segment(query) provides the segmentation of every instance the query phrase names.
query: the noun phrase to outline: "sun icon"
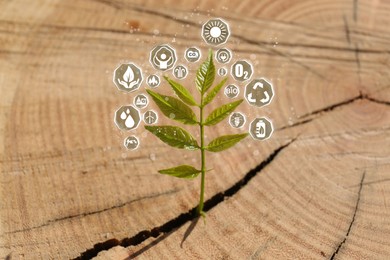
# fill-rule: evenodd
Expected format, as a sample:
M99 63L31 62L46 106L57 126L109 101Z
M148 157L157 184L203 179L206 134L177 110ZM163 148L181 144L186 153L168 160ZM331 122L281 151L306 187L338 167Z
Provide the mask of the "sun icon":
M230 34L229 28L227 23L220 19L212 19L207 22L203 25L202 32L202 36L204 39L208 44L217 45L221 44L226 42Z

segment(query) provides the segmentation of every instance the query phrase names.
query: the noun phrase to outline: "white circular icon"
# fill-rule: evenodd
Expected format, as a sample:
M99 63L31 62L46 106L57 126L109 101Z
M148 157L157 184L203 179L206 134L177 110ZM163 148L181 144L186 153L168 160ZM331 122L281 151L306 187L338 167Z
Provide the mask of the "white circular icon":
M178 79L183 79L187 76L188 72L188 71L186 67L182 65L179 65L175 67L173 71L173 75Z
M136 107L141 109L146 107L147 106L149 101L147 97L143 94L141 94L137 95L134 99L134 104Z
M150 61L152 65L153 65L155 69L164 70L162 71L168 70L172 68L176 62L177 59L175 50L173 48L166 44L162 45L160 45L155 47L151 52L150 55Z
M147 80L146 80L149 87L154 88L158 87L160 84L160 80L159 76L158 76L154 74L153 74L149 76L148 76Z
M195 47L190 47L192 48L188 48L185 52L185 57L188 62L196 62L200 59L201 55L201 53L199 49Z
M124 146L129 150L133 150L137 149L139 145L139 141L137 137L133 136L131 136L127 137L124 141Z
M240 92L239 88L235 85L233 84L229 84L231 85L226 86L224 92L225 95L230 98L234 98L238 96Z
M231 56L231 51L226 48L222 48L224 49L219 49L216 53L216 60L220 63L224 64L228 63L231 59L232 55Z
M143 79L142 76L142 72L140 68L134 64L133 63L129 63L127 64L122 64L115 69L113 77L113 81L119 90L125 91L128 92L132 92L138 89L140 86Z
M143 115L143 119L145 123L149 125L154 124L157 122L158 118L158 117L157 113L152 110L150 110L144 113L146 114Z
M247 101L249 104L254 106L261 107L265 106L271 103L272 100L274 95L274 92L272 84L265 79L263 78L259 78L261 79L256 79L252 80L249 84L246 85L245 90L245 97Z
M227 69L225 68L221 68L219 69L218 70L218 75L223 76L227 75Z
M229 123L232 127L237 128L241 128L245 125L246 119L244 115L242 113L238 112L235 112L231 114L229 118Z
M202 30L202 36L206 43L213 45L217 45L225 43L230 35L230 32L228 24L221 19L217 18L219 19L212 19L208 21L203 25Z
M244 60L239 61L235 62L231 68L231 73L235 80L240 81L245 81L250 79L253 73L253 69L251 64L248 62Z
M131 130L137 128L139 124L140 120L140 114L138 110L134 107L131 105L127 105L129 106L123 106L116 111L115 114L114 121L118 128L122 130Z
M253 139L260 140L264 140L269 139L273 132L273 126L271 121L264 117L261 118L257 118L251 122L250 126L249 127L249 132Z

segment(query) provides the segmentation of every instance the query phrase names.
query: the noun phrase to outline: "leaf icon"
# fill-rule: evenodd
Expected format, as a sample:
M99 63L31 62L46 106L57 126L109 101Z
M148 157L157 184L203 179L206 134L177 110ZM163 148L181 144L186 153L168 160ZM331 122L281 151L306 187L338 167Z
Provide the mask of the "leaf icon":
M126 71L123 76L124 81L128 83L132 82L134 79L134 73L130 66L128 66Z

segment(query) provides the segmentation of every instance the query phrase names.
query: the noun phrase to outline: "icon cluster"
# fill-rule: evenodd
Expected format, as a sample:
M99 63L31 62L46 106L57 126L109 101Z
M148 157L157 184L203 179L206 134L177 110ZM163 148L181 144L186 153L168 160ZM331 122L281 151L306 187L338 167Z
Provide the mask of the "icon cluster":
M245 98L249 105L257 107L262 107L271 103L274 93L272 84L264 78L252 78L254 70L252 64L246 60L237 60L228 68L228 64L232 61L233 55L232 51L227 48L221 48L216 51L215 58L221 66L217 71L218 75L225 76L230 72L231 75L238 84L229 84L224 88L224 94L231 99L237 98L240 94L239 84L246 83L245 89L243 93ZM142 121L149 126L158 122L158 112L146 109L149 103L148 97L144 94L139 94L134 97L132 104L122 106L115 112L114 121L117 127L122 130L127 131L136 129ZM151 50L149 60L154 69L165 72L171 70L174 77L179 80L185 79L188 74L188 68L182 64L176 64L178 59L176 50L167 44L162 44L155 47ZM143 76L141 68L132 62L119 65L115 70L113 76L113 82L119 90L129 93L139 90L143 81ZM207 44L217 46L226 43L230 35L230 30L228 24L223 20L218 18L209 20L203 25L201 36ZM272 123L266 117L260 117L253 120L249 126L249 132L253 139L264 140L270 137L273 131ZM240 112L233 112L228 119L230 126L234 128L242 128L246 123L246 116ZM185 60L190 63L194 63L199 61L202 55L200 49L196 47L190 47L185 50L184 55ZM124 146L131 151L139 147L139 139L133 135L127 137L124 141ZM161 80L157 74L149 74L145 80L147 85L151 88L155 88L159 87ZM146 111L141 113L142 109Z

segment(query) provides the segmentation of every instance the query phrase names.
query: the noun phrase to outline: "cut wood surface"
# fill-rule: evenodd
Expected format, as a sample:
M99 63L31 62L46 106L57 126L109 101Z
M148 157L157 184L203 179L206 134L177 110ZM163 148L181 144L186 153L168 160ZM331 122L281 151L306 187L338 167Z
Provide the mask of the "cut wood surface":
M0 250L0 259L133 259L390 259L390 30L390 1L354 0L172 1L79 0L75 1L43 0L0 1ZM275 131L271 139L261 142L247 138L235 147L221 153L207 155L207 167L214 169L206 175L206 222L194 218L190 211L198 204L200 179L184 180L158 174L158 170L183 163L200 164L199 153L174 149L166 146L140 127L133 133L140 137L141 147L134 152L126 151L122 144L126 135L114 126L113 115L119 106L133 102L134 95L121 92L112 84L112 72L122 62L132 61L142 67L145 77L154 71L148 60L150 50L157 44L167 43L176 48L180 63L186 63L183 54L186 48L197 45L205 56L209 48L200 37L201 25L212 17L220 17L229 22L232 34L226 46L233 51L233 60L246 59L254 64L254 76L267 78L273 82L276 96L270 105L260 109L244 104L239 108L251 121L257 116L266 116L274 121ZM245 132L247 128L234 131L226 122L207 130L207 141L222 134ZM199 63L189 65L190 75L182 84L193 87L194 72ZM230 100L221 94L211 109ZM157 91L172 94L164 82ZM172 122L159 116L161 125ZM194 135L198 135L197 129L187 127ZM144 81L139 94L147 88Z

